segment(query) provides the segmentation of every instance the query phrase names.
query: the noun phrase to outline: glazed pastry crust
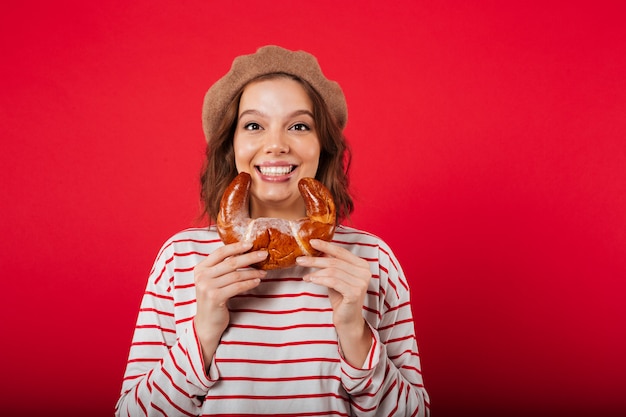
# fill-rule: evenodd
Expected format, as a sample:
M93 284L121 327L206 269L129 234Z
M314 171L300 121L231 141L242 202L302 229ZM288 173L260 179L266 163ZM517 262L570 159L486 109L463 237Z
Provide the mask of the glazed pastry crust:
M250 174L242 172L228 186L222 198L217 221L217 230L222 240L226 244L242 241L252 241L253 245L251 251L262 250L268 251L268 257L263 261L251 266L264 270L284 268L294 265L297 257L305 255L310 256L320 256L320 252L311 247L309 241L313 239L332 240L336 224L336 209L331 193L323 184L312 178L304 178L299 181L298 185L300 193L305 203L307 217L294 221L276 218L261 218L251 219L249 215L249 190L251 182Z

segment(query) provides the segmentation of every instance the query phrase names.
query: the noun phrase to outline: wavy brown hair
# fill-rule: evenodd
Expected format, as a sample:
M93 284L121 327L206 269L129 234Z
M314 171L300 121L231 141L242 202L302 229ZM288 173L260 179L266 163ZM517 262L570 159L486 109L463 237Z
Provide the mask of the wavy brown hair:
M350 149L342 130L330 113L326 104L321 97L307 82L289 74L279 73L275 73L262 76L250 81L251 82L282 77L293 79L301 84L312 101L313 107L313 115L321 149L316 179L324 184L332 194L337 208L337 223L347 219L354 209L353 200L349 192L349 171L351 159ZM215 222L219 211L221 198L226 188L238 173L235 164L233 141L238 115L240 99L245 85L235 96L229 105L215 134L208 139L201 176L201 199L204 208L201 216L208 218L210 222Z

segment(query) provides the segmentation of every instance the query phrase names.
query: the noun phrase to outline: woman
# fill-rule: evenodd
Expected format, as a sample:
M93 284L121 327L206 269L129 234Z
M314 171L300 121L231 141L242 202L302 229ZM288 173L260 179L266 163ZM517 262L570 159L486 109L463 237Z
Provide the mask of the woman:
M423 386L407 282L397 260L385 242L372 235L340 224L332 241L314 240L310 244L324 255L320 257L301 256L294 267L265 271L248 267L269 256L266 251L251 251L251 242L223 245L214 227L182 231L166 242L155 262L140 309L116 416L159 415L331 415L346 416L429 415L427 394ZM299 178L315 177L329 188L336 203L339 220L345 219L354 208L347 187L348 149L342 132L347 120L346 100L338 84L325 78L314 56L269 45L252 54L236 58L230 71L207 91L203 109L203 127L208 142L206 162L202 178L202 196L208 218L215 222L222 193L239 171L251 173L250 217L303 218L306 209L297 187Z

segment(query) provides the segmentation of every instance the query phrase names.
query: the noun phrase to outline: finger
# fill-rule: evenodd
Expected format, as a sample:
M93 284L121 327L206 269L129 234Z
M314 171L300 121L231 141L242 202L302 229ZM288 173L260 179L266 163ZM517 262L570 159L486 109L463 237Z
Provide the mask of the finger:
M221 264L214 267L207 267L195 272L194 278L198 300L200 302L200 294L210 298L214 304L221 305L233 296L246 291L257 286L262 278L266 276L266 271L248 268L246 269L238 269L222 274L218 271Z
M207 278L208 283L204 284L213 288L220 289L235 285L238 286L243 283L260 279L266 276L267 272L266 271L249 268L251 269L240 269L221 275L214 277L207 276L199 279Z
M369 272L369 263L365 260L355 255L346 249L334 244L318 239L312 239L310 242L313 247L328 256L326 257L300 257L295 260L301 265L318 268L323 268L336 267L348 272L352 271L356 267L365 270Z
M302 278L306 281L329 288L342 295L344 305L353 303L362 304L364 294L367 290L368 282L360 279L354 279L354 277L335 269L324 269L308 275Z
M327 241L320 239L311 239L309 242L313 248L318 250L324 253L337 258L341 258L346 256L346 254L352 254L349 251L337 245Z
M224 302L233 297L239 294L249 290L259 285L263 276L265 271L249 270L245 271L237 271L217 279L218 283L212 283L219 286L215 288L216 293L215 298L217 300L221 300Z
M220 277L259 262L268 257L268 251L253 251L255 252L250 252L239 255L235 255L228 257L213 265L209 263L201 263L196 266L196 273L202 275L206 275L210 277ZM256 276L263 276L260 274L256 274ZM214 254L208 256L210 257Z
M226 258L247 252L252 248L252 242L235 242L237 243L228 244L221 247L216 250L209 255L201 262L197 265L206 266L213 266L225 260Z
M338 245L334 244L330 242L319 239L311 239L310 243L312 247L332 257L343 260L349 263L358 265L362 266L369 265L366 261L350 252L350 251Z

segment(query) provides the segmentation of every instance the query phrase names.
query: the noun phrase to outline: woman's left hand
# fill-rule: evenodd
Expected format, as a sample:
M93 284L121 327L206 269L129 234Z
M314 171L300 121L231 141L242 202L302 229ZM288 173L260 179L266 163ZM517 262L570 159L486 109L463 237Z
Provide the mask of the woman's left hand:
M333 309L333 323L337 331L345 359L353 366L359 367L363 364L371 345L371 332L363 316L363 307L371 276L368 262L345 249L334 244L322 240L312 239L309 244L325 254L321 257L312 257L306 256L296 259L299 265L315 268L318 270L302 277L306 281L327 287L330 302Z

